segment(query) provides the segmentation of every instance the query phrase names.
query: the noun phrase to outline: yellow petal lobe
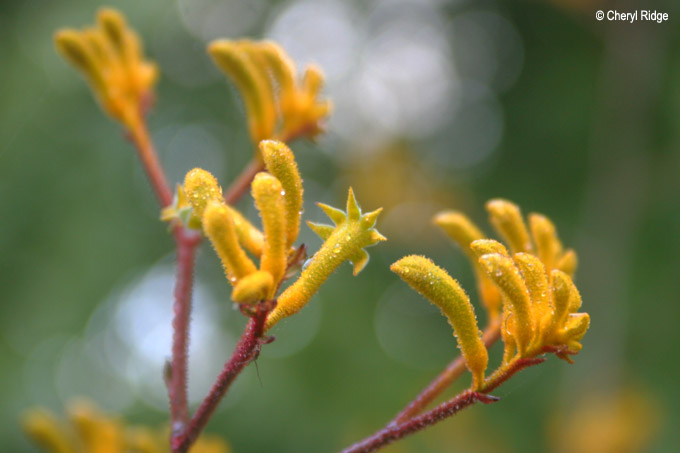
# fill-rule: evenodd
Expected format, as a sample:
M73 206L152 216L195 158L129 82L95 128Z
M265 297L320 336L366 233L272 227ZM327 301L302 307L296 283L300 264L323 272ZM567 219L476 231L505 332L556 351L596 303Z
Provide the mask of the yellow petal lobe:
M506 200L500 199L493 199L486 204L492 225L510 247L512 253L523 252L532 252L533 249L527 229L518 206Z
M257 271L242 278L233 288L231 297L234 302L242 304L252 304L267 299L274 286L274 280L269 272L265 271Z
M479 261L488 276L497 286L510 306L515 329L514 334L518 350L521 355L525 352L533 336L533 322L531 314L531 302L528 290L519 271L511 258L500 254L488 254L482 256Z

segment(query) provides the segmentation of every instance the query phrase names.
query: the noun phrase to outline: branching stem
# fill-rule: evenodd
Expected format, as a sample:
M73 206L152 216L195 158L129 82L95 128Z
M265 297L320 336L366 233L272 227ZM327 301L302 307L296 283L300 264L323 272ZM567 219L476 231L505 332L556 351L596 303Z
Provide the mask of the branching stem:
M268 313L274 305L270 301L259 304L256 308L230 358L225 364L223 369L210 391L192 418L184 432L174 436L172 440L172 452L177 453L185 453L198 437L216 408L235 379L248 364L257 357L262 344L266 343L269 339L263 336L265 322Z
M177 260L176 283L174 294L175 299L173 307L174 315L173 321L172 358L167 381L170 404L170 416L172 431L177 432L183 430L188 420L187 393L187 384L188 380L187 373L189 330L191 315L191 301L193 281L193 274L196 246L201 242L201 236L197 233L191 232L180 226L176 226L174 232L177 248Z
M435 424L478 402L488 404L499 400L499 398L489 395L489 393L515 374L526 368L543 362L545 358L517 358L500 368L485 380L480 389L467 389L451 399L429 411L411 418L399 423L391 423L374 434L344 450L343 453L365 453L375 451L394 441L405 437Z
M462 355L455 359L414 399L387 425L390 426L397 425L406 421L422 412L428 405L452 384L465 370L465 362ZM483 333L483 341L487 349L491 347L500 337L500 317L490 321Z

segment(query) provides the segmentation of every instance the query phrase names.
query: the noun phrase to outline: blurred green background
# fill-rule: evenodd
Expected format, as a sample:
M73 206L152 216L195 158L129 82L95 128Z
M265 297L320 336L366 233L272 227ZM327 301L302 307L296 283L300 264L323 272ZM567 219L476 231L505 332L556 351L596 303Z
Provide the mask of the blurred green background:
M371 263L356 279L344 265L301 314L282 323L273 333L278 337L241 376L207 428L225 437L236 451L336 451L380 428L458 353L446 319L387 270L390 263L405 254L425 253L445 268L474 295L472 272L459 251L430 224L431 215L444 208L463 209L490 233L483 209L486 199L501 196L554 219L564 244L576 249L581 259L576 281L593 323L574 366L553 359L512 379L496 391L502 403L476 407L387 449L393 452L512 452L581 451L577 433L585 433L592 451L674 451L680 443L679 363L680 331L680 31L678 2L645 2L645 8L670 14L667 23L595 21L595 10L635 11L640 2L378 0L372 1L150 0L108 2L122 11L144 39L147 55L159 63L162 73L149 126L173 183L196 165L212 171L226 187L252 154L239 97L204 55L205 44L213 38L266 37L280 41L299 65L316 61L328 75L326 94L336 106L326 134L316 143L292 143L305 181L306 219L324 220L314 201L342 206L350 184L365 209L386 208L378 227L390 240L371 250ZM21 412L38 404L59 412L75 396L91 397L104 411L123 414L131 423L165 424L168 404L160 373L169 351L174 246L135 155L117 125L102 115L81 78L56 55L51 39L56 28L90 25L100 2L66 0L58 2L25 0L0 3L0 267L0 451L35 451L17 426ZM200 401L238 338L245 319L228 304L229 290L213 253L205 243L199 253L192 345L190 397L194 406ZM313 252L321 242L305 227L301 239ZM239 204L255 220L248 196ZM625 448L602 449L622 437ZM465 375L450 393L469 385Z

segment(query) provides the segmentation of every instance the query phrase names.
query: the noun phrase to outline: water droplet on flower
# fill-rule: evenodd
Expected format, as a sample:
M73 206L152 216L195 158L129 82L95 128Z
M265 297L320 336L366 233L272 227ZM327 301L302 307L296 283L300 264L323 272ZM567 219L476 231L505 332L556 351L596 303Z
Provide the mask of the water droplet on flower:
M280 191L281 196L285 196L286 194L285 190L281 190L281 193Z

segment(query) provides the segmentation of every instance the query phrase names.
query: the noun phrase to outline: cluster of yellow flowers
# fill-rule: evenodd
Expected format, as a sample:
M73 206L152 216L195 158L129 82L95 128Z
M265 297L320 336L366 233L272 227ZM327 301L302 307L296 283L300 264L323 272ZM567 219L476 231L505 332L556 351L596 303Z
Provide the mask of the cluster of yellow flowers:
M254 143L274 138L287 142L293 138L302 135L313 138L323 131L320 121L330 113L331 104L329 100L318 101L318 96L323 84L323 76L319 68L313 65L307 66L301 79L297 77L295 65L283 49L273 41L258 42L247 40L232 41L218 40L209 45L208 50L218 67L227 74L238 88L245 104L250 134Z
M509 247L510 251L500 242L485 238L479 229L463 214L453 211L442 212L433 219L462 249L471 260L476 272L480 296L491 320L501 316L501 333L505 346L504 358L499 370L505 369L515 360L534 357L545 352L554 352L560 357L570 361L569 355L581 350L580 340L589 327L589 315L577 312L581 305L581 298L571 278L576 268L576 256L573 250L564 251L553 224L542 214L530 214L528 229L517 206L505 200L497 199L487 202L491 223ZM421 256L408 256L394 263L391 269L413 288L442 309L452 326L468 368L473 376L473 388L483 389L484 375L488 365L488 352L483 343L470 300L458 283L430 260Z
M154 429L142 426L129 426L120 418L108 416L97 409L92 403L85 401L76 401L68 407L66 420L62 420L52 413L44 409L34 409L27 412L22 419L23 428L37 443L47 451L54 453L164 453L170 451L167 428ZM204 435L193 445L192 453L228 453L230 449L226 442L215 436Z
M158 70L155 64L144 60L141 43L136 33L127 26L124 17L117 11L110 9L102 9L97 16L97 25L80 31L71 29L60 30L55 37L57 48L66 59L85 75L102 107L107 113L130 128L136 127L140 119L141 112L151 99L153 85L158 77Z
M267 329L283 318L298 312L339 265L347 259L353 262L355 276L366 264L369 258L364 248L386 239L374 228L380 210L362 214L351 189L347 200L347 213L324 204L318 204L336 225L333 226L309 223L310 227L325 240L322 246L306 264L299 278L281 294L276 297L277 291L286 277L290 276L289 270L295 267L303 255L293 245L299 233L303 192L302 183L292 151L281 141L261 141L260 150L267 171L258 173L252 183L252 195L262 220L262 231L254 226L238 211L224 202L221 188L213 175L202 169L193 169L187 174L180 192L190 208L188 224L199 225L212 244L223 265L227 279L233 284L232 300L240 304L251 304L276 298L277 304L267 318ZM259 260L259 268L253 262L248 253Z

